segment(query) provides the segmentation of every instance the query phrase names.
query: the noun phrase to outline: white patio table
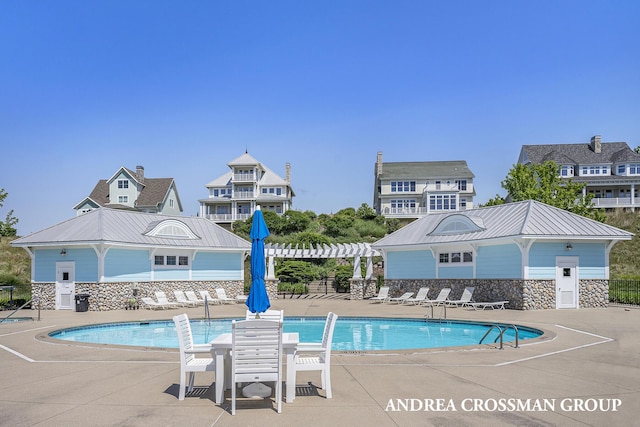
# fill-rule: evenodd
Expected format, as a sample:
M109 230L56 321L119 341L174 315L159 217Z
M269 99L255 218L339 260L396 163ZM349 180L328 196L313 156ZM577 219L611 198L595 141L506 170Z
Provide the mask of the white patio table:
M223 333L208 343L212 346L211 351L215 358L216 370L215 383L216 381L215 399L216 403L221 404L224 400L224 390L229 389L231 374L231 363L229 353L232 346L232 333ZM286 359L286 378L285 385L286 403L292 403L295 397L295 390L296 374L294 361L294 357L299 341L299 333L283 333L283 349Z

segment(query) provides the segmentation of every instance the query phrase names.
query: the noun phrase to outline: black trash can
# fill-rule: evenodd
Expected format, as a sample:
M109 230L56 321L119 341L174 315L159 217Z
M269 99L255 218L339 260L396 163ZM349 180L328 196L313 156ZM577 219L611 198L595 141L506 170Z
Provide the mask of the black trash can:
M75 297L76 312L84 312L88 311L89 301L89 294L82 293L80 294L76 294Z

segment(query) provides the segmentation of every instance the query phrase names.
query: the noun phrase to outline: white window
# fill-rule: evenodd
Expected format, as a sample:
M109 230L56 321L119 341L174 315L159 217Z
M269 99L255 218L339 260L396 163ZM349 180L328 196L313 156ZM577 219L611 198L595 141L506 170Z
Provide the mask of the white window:
M625 174L626 170L626 165L618 165L617 170L617 174L621 175Z
M444 264L458 264L473 263L473 252L452 252L450 253L439 253L439 263Z
M189 256L181 255L154 255L154 264L156 267L171 268L188 268L189 264Z
M414 199L400 199L396 200L391 200L391 208L395 210L412 209L416 208L416 200Z
M429 202L430 203L429 208L432 211L457 211L457 195L453 194L438 194L436 195L430 195Z
M391 192L415 192L416 190L416 181L392 181L391 184Z
M125 189L129 188L129 181L127 180L118 180L117 184L119 189Z
M126 195L122 195L118 196L118 203L128 203L128 196Z
M640 164L630 164L629 167L629 174L632 175L636 175L640 174Z
M562 177L569 177L573 176L573 168L572 166L564 165L561 168L561 169L560 173Z
M456 180L455 183L459 191L467 191L467 180Z

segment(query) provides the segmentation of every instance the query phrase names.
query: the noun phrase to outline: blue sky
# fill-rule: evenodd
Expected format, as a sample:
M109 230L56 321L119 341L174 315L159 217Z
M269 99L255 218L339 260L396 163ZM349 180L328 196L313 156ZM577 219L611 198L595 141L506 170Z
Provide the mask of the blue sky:
M373 201L373 168L378 150L386 161L466 160L476 176L477 204L505 191L499 185L517 159L522 144L585 143L596 133L606 142L626 141L632 149L640 144L640 1L321 1L50 1L3 1L0 17L0 187L8 192L0 219L12 208L19 219L18 234L26 235L75 216L72 207L90 193L99 179L107 179L121 166L144 165L146 177L174 177L186 215L196 215L199 199L207 196L205 184L228 171L227 163L247 151L284 178L286 162L291 162L295 209L327 213Z

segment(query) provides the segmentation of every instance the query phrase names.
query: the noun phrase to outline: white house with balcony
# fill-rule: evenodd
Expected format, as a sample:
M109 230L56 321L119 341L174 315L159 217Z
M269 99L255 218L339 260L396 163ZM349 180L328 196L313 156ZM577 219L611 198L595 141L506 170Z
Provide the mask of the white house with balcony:
M474 175L468 167L466 161L394 162L382 162L382 152L378 152L375 166L374 195L374 208L378 214L394 218L418 218L431 213L451 212L468 210L473 208L473 198L476 194L473 183Z
M569 144L523 145L519 156L518 163L525 164L540 164L546 161L553 161L561 166L560 175L577 183L586 183L583 194L589 193L594 195L593 202L595 208L627 208L633 210L640 206L640 199L638 199L638 189L640 185L640 155L630 148L626 142L602 142L600 134L592 137L589 143Z
M280 215L290 209L292 205L292 200L295 195L292 189L290 181L290 163L285 163L286 179L281 177L253 157L246 150L245 153L227 164L230 170L223 175L206 184L209 193L207 198L199 200L200 208L199 215L212 220L219 224L230 224L238 220L246 220L252 216L257 206L260 205L263 211L272 211Z

